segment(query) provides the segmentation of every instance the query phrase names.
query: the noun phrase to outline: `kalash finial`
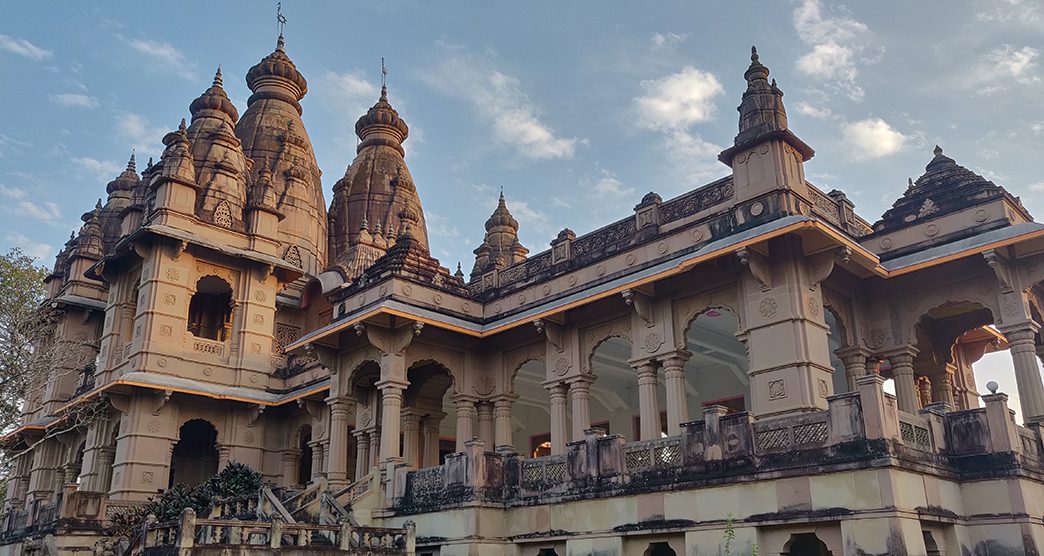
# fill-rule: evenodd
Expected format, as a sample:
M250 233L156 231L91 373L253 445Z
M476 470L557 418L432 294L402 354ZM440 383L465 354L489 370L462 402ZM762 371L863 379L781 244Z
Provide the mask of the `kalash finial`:
M938 145L936 145L933 151L934 156L939 156L943 154L943 152L942 148Z
M758 62L759 60L759 56L757 52L756 46L752 45L751 50L751 61L754 62Z
M127 171L136 172L136 167L135 150L133 149L126 169Z
M213 86L222 87L223 85L221 66L219 65L217 68L213 81Z

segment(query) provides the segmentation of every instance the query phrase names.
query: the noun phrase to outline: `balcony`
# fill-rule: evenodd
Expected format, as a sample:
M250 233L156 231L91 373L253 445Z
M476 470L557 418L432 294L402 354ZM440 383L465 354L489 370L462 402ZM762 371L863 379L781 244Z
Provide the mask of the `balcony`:
M679 436L629 443L620 436L607 436L597 430L588 430L584 439L569 444L567 453L530 459L509 451L487 452L482 441L467 442L464 452L448 456L442 466L416 470L401 466L394 474L404 473L388 506L399 515L439 511L476 501L510 507L698 488L796 474L808 475L868 467L904 467L915 470L933 469L952 477L976 478L987 469L992 473L1044 472L1040 429L1017 426L1007 408L1007 396L1000 394L983 396L987 407L949 413L939 406L930 406L913 415L896 409L895 398L880 390L880 377L870 376L856 392L830 397L828 410L757 421L745 413L726 414L725 408L708 407L702 420L685 423Z

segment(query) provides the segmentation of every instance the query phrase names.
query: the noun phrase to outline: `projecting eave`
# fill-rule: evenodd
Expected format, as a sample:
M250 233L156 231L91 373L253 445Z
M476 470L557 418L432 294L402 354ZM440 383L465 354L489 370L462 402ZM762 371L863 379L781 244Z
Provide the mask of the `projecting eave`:
M68 294L64 294L51 299L50 303L55 306L64 306L62 305L73 306L95 310L104 310L106 307L106 302L103 300L94 299L76 295Z
M413 319L426 324L473 337L487 337L603 298L686 271L697 265L724 256L733 255L738 248L758 245L772 238L792 233L817 234L824 245L843 243L851 248L853 264L863 265L871 270L880 270L876 256L853 241L845 234L811 216L787 216L708 243L695 250L676 255L618 277L575 290L553 298L534 303L503 316L466 318L427 308L400 299L385 298L343 313L343 317L303 336L286 348L288 352L297 350L300 354L310 344L338 346L340 334L350 330L358 323L384 315ZM496 298L485 305L497 305ZM477 314L488 314L484 309Z
M1010 246L1015 246L1016 255L1023 256L1044 251L1044 224L1033 222L1027 222L993 230L946 244L932 247L880 263L889 276L895 276L977 254L987 250Z

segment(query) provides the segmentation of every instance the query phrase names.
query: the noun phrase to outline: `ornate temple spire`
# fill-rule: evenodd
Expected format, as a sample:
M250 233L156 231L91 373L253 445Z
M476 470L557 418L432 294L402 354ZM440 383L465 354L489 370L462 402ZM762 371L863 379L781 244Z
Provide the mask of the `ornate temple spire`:
M282 256L292 255L295 259L299 257L306 275L315 276L325 267L327 258L327 229L326 202L322 193L321 175L307 131L301 118L302 110L300 102L307 92L307 81L287 54L282 29L285 19L278 11L279 34L275 49L247 72L246 82L252 93L244 113L236 125L235 132L247 157L256 163L251 175L251 182L258 180L260 168L264 165L271 173L271 185L277 208L284 217L278 224L278 236ZM271 161L263 165L257 163L263 160Z
M227 115L233 124L239 117L238 112L224 90L220 65L216 71L211 87L206 90L190 104L190 111L194 124L197 118L205 116L216 116Z
M519 223L513 217L507 207L503 191L501 191L497 207L485 224L486 231L483 243L474 251L476 258L475 265L471 273L471 278L475 279L492 268L505 268L525 260L529 250L520 244L518 236Z
M110 195L110 199L118 192L131 192L139 185L140 179L136 171L135 153L132 150L126 169L113 180L108 183L106 187L106 192Z
M417 245L413 248L428 252L428 239L423 210L412 178L404 158L402 143L408 137L409 127L388 100L388 89L384 84L379 100L356 123L355 130L360 140L356 156L343 177L333 186L334 196L330 210L330 243L332 266L350 281L358 276L378 258L405 236ZM367 225L367 233L363 234L360 225L364 221Z

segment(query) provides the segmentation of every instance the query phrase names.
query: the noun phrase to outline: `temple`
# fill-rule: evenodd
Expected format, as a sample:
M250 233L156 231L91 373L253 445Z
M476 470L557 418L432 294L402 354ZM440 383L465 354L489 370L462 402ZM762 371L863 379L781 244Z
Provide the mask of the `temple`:
M242 117L223 89L221 73L189 107L189 119L162 138L163 155L140 170L134 156L58 255L46 285L58 332L40 343L66 352L26 401L21 424L2 439L12 460L0 530L0 554L301 554L321 550L352 554L566 556L750 554L803 556L846 555L1040 554L1044 547L1044 473L1041 315L1044 311L1044 231L1017 198L935 148L921 176L905 184L877 184L899 197L877 222L862 219L842 191L823 191L806 178L804 165L815 153L789 126L781 89L752 50L733 143L719 155L723 177L670 200L650 191L606 226L583 235L564 228L544 250L524 247L503 193L491 213L469 274L445 267L431 255L424 211L402 147L410 132L386 88L354 127L360 141L327 206L300 102L309 88L280 37L276 49L245 74L252 93ZM260 472L264 485L256 496L213 500L208 514L152 515L128 537L111 533L120 516L174 485L198 485L235 461ZM979 392L973 366L986 352L1010 351L1020 419L1003 391Z

